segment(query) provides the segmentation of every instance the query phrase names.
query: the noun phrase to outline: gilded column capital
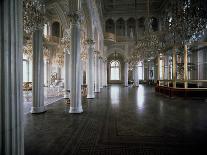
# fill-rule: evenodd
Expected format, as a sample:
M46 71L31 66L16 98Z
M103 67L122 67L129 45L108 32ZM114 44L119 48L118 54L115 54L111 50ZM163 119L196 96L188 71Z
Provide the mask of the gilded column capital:
M86 44L91 46L95 44L95 41L93 39L89 38L85 40Z
M80 25L81 21L81 12L79 11L75 11L77 12L69 13L68 16L69 20L71 24Z

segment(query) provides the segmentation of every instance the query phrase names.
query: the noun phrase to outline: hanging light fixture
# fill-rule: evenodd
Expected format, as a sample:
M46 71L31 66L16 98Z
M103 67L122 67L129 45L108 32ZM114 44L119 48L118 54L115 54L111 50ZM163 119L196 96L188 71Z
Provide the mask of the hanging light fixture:
M206 29L207 27L207 1L205 0L173 0L175 1L171 1L171 7L169 11L170 12L171 12L170 16L166 17L165 22L166 34L168 34L166 40L171 40L172 44L180 44L182 45L190 42L199 41L199 40Z
M23 8L24 12L23 17L24 32L29 33L31 33L36 30L40 28L43 28L44 24L45 14L45 5L38 0L23 0Z
M147 4L145 24L145 30L142 36L137 36L136 45L135 43L136 48L134 50L130 59L130 62L137 63L140 61L145 60L143 59L148 59L149 57L153 57L161 51L163 49L161 48L163 45L160 41L157 33L153 31L152 24L152 18L150 18L149 1L150 0L147 0Z

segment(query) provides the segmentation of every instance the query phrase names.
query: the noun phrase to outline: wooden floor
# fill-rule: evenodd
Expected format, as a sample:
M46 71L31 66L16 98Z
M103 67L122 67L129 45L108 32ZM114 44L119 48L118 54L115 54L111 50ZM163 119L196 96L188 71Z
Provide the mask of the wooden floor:
M29 114L25 115L25 155L175 155L192 154L199 155L201 150L206 151L207 137L207 103L202 100L186 100L179 98L170 99L154 92L154 88L142 85L138 88L132 87L124 87L120 85L112 85L102 89L101 93L96 94L96 98L88 100L83 98L84 113L80 114L68 114L69 107L65 105L63 100L57 102L48 106L48 111L40 115L35 115Z

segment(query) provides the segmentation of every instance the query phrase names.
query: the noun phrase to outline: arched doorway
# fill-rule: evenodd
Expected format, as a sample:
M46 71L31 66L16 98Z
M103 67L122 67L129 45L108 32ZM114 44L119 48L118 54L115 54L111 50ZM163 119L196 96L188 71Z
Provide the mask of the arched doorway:
M124 80L124 56L121 54L115 51L115 52L110 54L107 58L108 62L107 73L108 71L108 80L107 80L109 84L123 84Z
M112 60L110 63L110 79L111 81L116 80L120 80L120 62L117 60Z

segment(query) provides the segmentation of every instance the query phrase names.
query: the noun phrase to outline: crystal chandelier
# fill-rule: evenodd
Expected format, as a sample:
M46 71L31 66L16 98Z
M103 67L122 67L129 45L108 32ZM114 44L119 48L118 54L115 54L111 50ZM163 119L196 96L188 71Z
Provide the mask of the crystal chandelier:
M157 33L153 31L152 26L152 20L149 16L149 0L147 2L147 17L145 21L145 30L142 36L139 36L139 37L136 42L136 49L134 53L133 52L134 57L138 58L139 60L141 59L145 59L151 56L154 56L158 54L161 49L160 45L160 41Z
M43 28L44 22L45 6L46 5L42 4L39 0L23 0L23 6L24 14L23 19L24 27L24 31L27 33L31 33L36 30L40 28Z
M165 26L167 34L167 40L172 40L170 41L174 44L180 44L182 45L186 43L197 41L199 40L200 36L199 34L201 34L206 30L207 22L207 1L205 0L173 0L175 1L171 1L171 9L168 11L172 13L165 19Z

